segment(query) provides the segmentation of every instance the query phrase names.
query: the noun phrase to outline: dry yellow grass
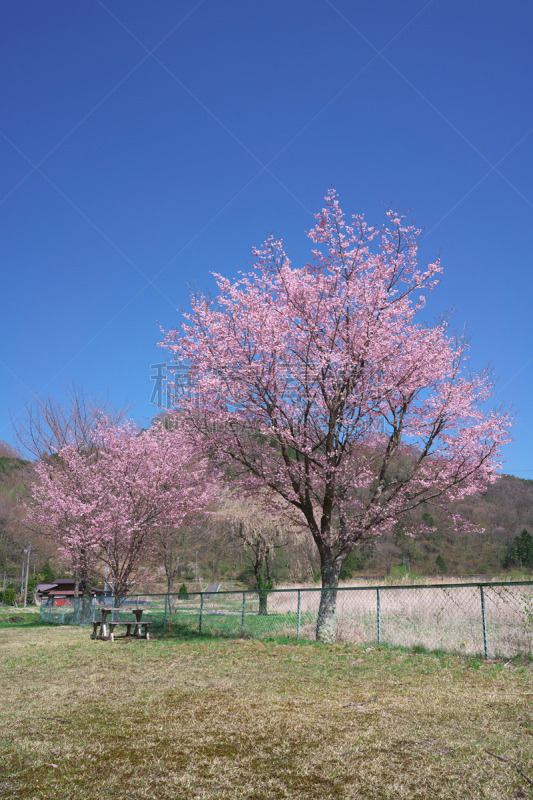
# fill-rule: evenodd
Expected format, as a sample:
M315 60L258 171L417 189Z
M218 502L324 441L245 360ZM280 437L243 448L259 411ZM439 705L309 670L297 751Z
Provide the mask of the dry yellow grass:
M483 652L484 647L480 597L478 585L444 587L436 581L428 588L406 583L394 588L384 581L380 595L382 642L391 645L413 646L419 643L429 649L443 649L475 655ZM533 648L533 585L493 585L487 584L484 591L489 655L512 656L522 653L530 653ZM377 639L376 610L376 590L369 588L368 582L359 582L360 591L339 591L337 598L336 636L338 640L356 644L371 643ZM297 591L294 589L269 595L269 612L273 615L295 610L297 606ZM310 614L316 619L321 592L314 590L301 592L301 614ZM313 635L315 625L307 625L303 634Z
M359 798L375 799L494 798L533 797L533 788L523 775L533 778L533 668L526 663L484 663L459 657L347 646L291 645L254 641L209 639L91 642L88 629L54 627L0 629L0 687L3 721L2 731L0 797L16 800L171 800L241 800ZM511 760L502 763L487 751Z

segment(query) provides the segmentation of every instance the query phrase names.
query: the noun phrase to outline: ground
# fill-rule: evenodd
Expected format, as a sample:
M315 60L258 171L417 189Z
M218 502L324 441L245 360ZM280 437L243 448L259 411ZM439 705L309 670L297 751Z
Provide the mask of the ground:
M0 623L0 692L2 703L0 797L16 800L182 800L356 799L515 798L533 797L533 736L533 667L528 660L486 662L468 657L394 649L230 639L165 636L150 641L120 640L115 642L91 641L88 628L37 625L27 611L15 610L28 619L23 623Z

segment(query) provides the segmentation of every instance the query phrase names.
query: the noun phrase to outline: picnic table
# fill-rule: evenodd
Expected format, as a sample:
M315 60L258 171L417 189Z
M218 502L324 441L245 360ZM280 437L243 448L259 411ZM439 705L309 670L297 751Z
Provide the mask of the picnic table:
M126 626L126 632L123 638L133 636L137 638L149 640L149 630L151 623L146 621L142 621L143 609L132 609L131 612L135 617L135 621L121 620L115 621L112 619L108 622L107 617L115 611L120 612L121 608L103 608L101 611L101 619L93 621L93 630L91 636L92 639L99 639L107 641L114 641L114 631L116 627L122 626ZM132 634L132 627L134 630Z

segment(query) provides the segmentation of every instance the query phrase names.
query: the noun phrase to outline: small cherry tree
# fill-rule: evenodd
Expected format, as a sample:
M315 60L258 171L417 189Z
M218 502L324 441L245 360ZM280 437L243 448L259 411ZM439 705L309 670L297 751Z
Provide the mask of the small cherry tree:
M327 641L333 637L336 594L341 566L356 543L383 533L423 503L446 504L481 490L497 478L501 445L509 440L510 416L504 411L486 409L494 385L488 372L474 374L468 370L466 343L451 336L445 321L431 326L416 319L428 292L436 285L441 269L439 260L419 268L417 254L420 232L392 211L383 227L370 227L360 215L347 222L332 190L308 235L313 245L311 263L293 268L280 242L271 237L261 249L254 250L255 264L234 282L215 274L220 294L214 301L203 295L192 295L192 309L179 329L168 330L161 344L188 367L187 379L176 385L175 403L203 439L205 451L220 466L229 464L232 478L253 494L267 487L302 514L320 554L323 593L317 623L317 638Z
M73 444L62 447L54 458L37 463L30 516L54 536L63 555L71 567L86 576L98 566L107 566L116 596L123 596L143 574L142 569L151 566L157 551L155 536L166 528L173 529L185 523L194 513L203 511L211 499L214 483L206 478L205 462L198 458L197 448L180 425L168 430L159 424L140 433L133 423L112 424L103 416L94 429L91 448L81 450Z

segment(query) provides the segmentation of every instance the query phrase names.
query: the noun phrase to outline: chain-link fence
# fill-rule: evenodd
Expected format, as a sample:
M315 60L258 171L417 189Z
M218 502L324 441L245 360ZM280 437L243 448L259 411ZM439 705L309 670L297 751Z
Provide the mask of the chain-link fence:
M418 645L431 650L437 649L494 657L531 653L533 649L533 581L480 584L461 584L342 587L337 590L333 631L336 641L361 644L385 644L412 647ZM81 598L70 605L54 605L54 600L41 604L41 620L52 623L87 625L100 619L103 606L113 609L110 621L131 621L133 609L143 609L142 621L150 621L152 630L178 634L189 632L233 637L315 639L318 613L322 589L302 589L263 591L210 591L186 594L134 595L123 598L108 597L83 602Z

